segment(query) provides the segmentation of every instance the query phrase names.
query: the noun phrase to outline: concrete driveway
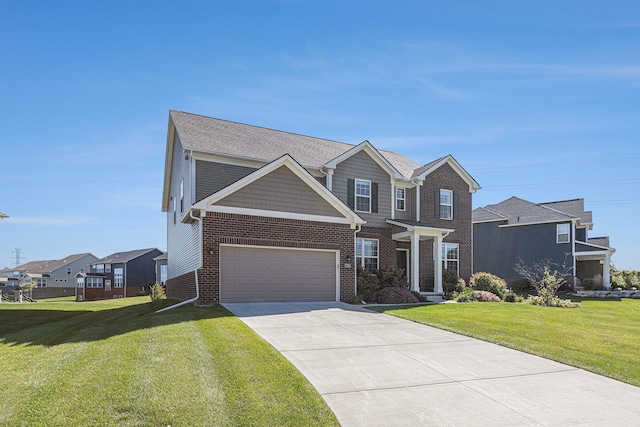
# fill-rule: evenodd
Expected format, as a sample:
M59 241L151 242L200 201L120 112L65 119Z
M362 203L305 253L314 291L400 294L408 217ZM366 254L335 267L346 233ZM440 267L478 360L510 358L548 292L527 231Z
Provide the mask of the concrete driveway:
M461 426L465 425L486 426L542 425L547 426L585 425L602 426L640 426L640 388L535 356L350 305L336 303L287 303L223 304L292 362L319 392L344 426Z

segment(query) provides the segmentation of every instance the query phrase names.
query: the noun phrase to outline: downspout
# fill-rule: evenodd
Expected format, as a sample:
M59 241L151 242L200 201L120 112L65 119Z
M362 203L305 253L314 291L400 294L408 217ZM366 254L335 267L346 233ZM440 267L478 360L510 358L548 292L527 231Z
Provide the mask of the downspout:
M357 264L357 260L355 254L355 249L354 251L354 256L353 260L354 270L354 295L357 295L357 268L358 268ZM355 248L356 236L358 232L360 232L362 227L361 224L356 224L357 229L354 232L354 250Z
M198 271L202 266L202 257L201 262L199 267L195 271L195 276L196 294L194 298L180 302L176 304L172 305L156 311L155 313L160 313L166 311L188 304L192 303L199 299L199 286ZM189 210L189 216L193 219L198 221L200 226L200 240L201 238L200 246L202 252L202 222L200 217L194 217L192 208Z

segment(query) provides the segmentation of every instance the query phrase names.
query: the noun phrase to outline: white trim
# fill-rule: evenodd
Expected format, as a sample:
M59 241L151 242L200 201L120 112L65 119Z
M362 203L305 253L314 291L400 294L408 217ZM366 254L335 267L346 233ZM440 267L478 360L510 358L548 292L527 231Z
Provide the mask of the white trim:
M219 205L214 205L205 209L209 212L217 212L244 215L258 216L288 219L324 222L343 224L353 224L348 218L296 213L281 211L276 211L259 209L243 208Z
M409 283L411 283L411 276L410 272L411 268L410 258L409 253L410 255L410 249L400 248L396 248L396 253L399 251L405 252L405 262L407 266L405 273Z
M587 246L601 249L612 252L615 252L615 249L613 248L603 246L581 241L576 240L575 243L575 244L579 244Z
M423 184L423 181L419 181L415 188L416 188L416 193L415 197L416 203L415 201L416 207L416 220L419 221L420 219L420 209L421 205L420 202L420 198L421 188Z
M286 250L320 252L334 252L336 255L336 270L335 277L336 297L335 301L340 301L340 250L307 248L287 247L254 245L238 244L233 244L219 243L218 259L219 293L220 296L222 293L222 271L221 256L223 247L247 248L254 249L267 249Z
M542 224L561 223L567 223L567 221L570 221L576 219L574 218L572 219L553 220L547 221L531 222L525 223L509 224L499 225L498 227L502 228L513 227L521 226L536 225Z
M365 268L365 258L375 258L372 256L366 257L364 253L364 241L377 241L376 247L377 251L377 255L375 257L377 265L375 269L378 270L380 267L380 239L363 237L355 237L354 244L354 260L357 267ZM357 264L357 240L362 240L363 244L361 248L362 252L362 261L361 266Z
M571 232L571 223L561 223L556 225L556 243L559 244L564 244L571 243L572 239ZM565 233L560 233L560 229L558 228L561 226L567 226L567 232ZM559 240L560 235L567 235L567 241L560 241L560 238Z
M394 167L389 163L369 141L366 140L345 152L339 156L328 162L324 166L332 169L336 169L338 164L363 150L382 168L393 178L400 179L404 179L404 176Z
M407 189L405 188L396 188L392 188L395 190L395 209L398 211L402 211L402 212L406 211L407 201L407 192L406 194ZM400 209L398 207L398 202L399 200L403 201L404 208ZM402 190L403 194L403 197L399 199L397 194L398 190ZM393 216L392 219L394 219Z
M458 175L462 177L469 186L469 192L473 193L481 188L481 187L461 165L451 155L447 155L434 165L416 177L424 182L426 176L430 174L446 163L447 163L455 170Z
M392 194L391 201L391 219L395 219L395 214L397 206L396 197L396 193L397 189L395 185L394 179L391 179L391 196Z
M440 209L439 214L439 218L443 220L454 220L455 216L454 209L454 191L452 190L440 188L439 191L439 203ZM443 191L444 192L448 193L450 197L450 204L442 203ZM449 217L442 217L442 206L449 207Z
M267 214L272 214L276 217L299 219L317 218L311 220L318 220L331 222L348 223L353 227L357 224L363 224L366 222L361 218L328 189L317 181L312 175L292 158L288 155L284 155L278 159L268 164L230 185L213 194L193 205L193 208L214 211L214 206L218 209L233 209L214 205L219 201L282 166L286 167L296 175L343 216L341 220L340 217L331 217L303 214L299 214L288 212L279 212L253 209L246 209L245 212L254 212L249 214L253 215L270 216ZM222 212L225 210L218 210L216 211Z
M447 256L446 258L446 245L449 245L456 246L457 250L457 257L455 261L457 266L456 271L456 272L459 277L460 257L460 245L459 243L449 242L442 242L441 248L440 250L445 252L443 255L442 259L442 263L445 264L448 260ZM443 265L443 267L443 272L445 269Z
M372 182L369 180L367 180L356 178L354 180L354 211L356 212L371 213L372 203ZM357 189L359 181L363 183L367 183L369 187L369 195L367 196L362 195L358 195ZM368 206L368 210L359 210L357 203L358 197L368 198L369 201Z
M415 232L419 234L430 236L434 236L439 235L445 236L456 230L452 229L438 228L434 227L415 225L411 225L403 223L398 221L387 219L387 223L401 227L405 228L409 232ZM404 232L395 234L403 234Z

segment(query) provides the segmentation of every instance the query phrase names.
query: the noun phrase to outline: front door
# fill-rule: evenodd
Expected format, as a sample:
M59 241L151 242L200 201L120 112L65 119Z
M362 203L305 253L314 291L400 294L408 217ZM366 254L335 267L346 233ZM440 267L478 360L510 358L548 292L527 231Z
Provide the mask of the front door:
M397 249L396 252L396 264L397 268L404 270L403 278L409 281L409 263L408 258L409 250L401 250Z

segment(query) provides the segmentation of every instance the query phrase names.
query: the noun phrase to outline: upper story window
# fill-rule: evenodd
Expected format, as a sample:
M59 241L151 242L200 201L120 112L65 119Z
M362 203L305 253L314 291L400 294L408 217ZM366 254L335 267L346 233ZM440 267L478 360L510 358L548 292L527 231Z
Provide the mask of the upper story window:
M97 273L104 273L104 264L98 264L94 266L94 271Z
M376 239L370 239L356 238L355 257L356 255L356 265L368 271L377 270L379 267L379 253L378 249L379 241Z
M449 220L453 219L453 191L449 190L440 189L439 193L440 197L440 218Z
M123 268L114 268L114 287L119 288L123 287Z
M177 221L177 201L175 197L173 199L173 224L175 225Z
M72 267L67 267L67 274L71 274L72 272Z
M557 243L569 243L570 239L570 224L558 224L557 227Z
M161 265L160 268L160 284L164 285L167 279L167 265Z
M83 288L85 284L85 279L82 277L78 277L76 280L78 289L79 288Z
M365 180L355 179L355 210L362 212L371 212L371 182Z
M110 273L111 271L111 264L105 264L105 271L106 273Z
M406 207L406 189L402 188L396 188L396 210L401 211L405 211Z
M86 279L86 287L89 288L99 288L103 287L103 278L98 278L90 277Z
M46 287L47 285L47 281L48 280L39 278L37 279L36 280L36 287Z

